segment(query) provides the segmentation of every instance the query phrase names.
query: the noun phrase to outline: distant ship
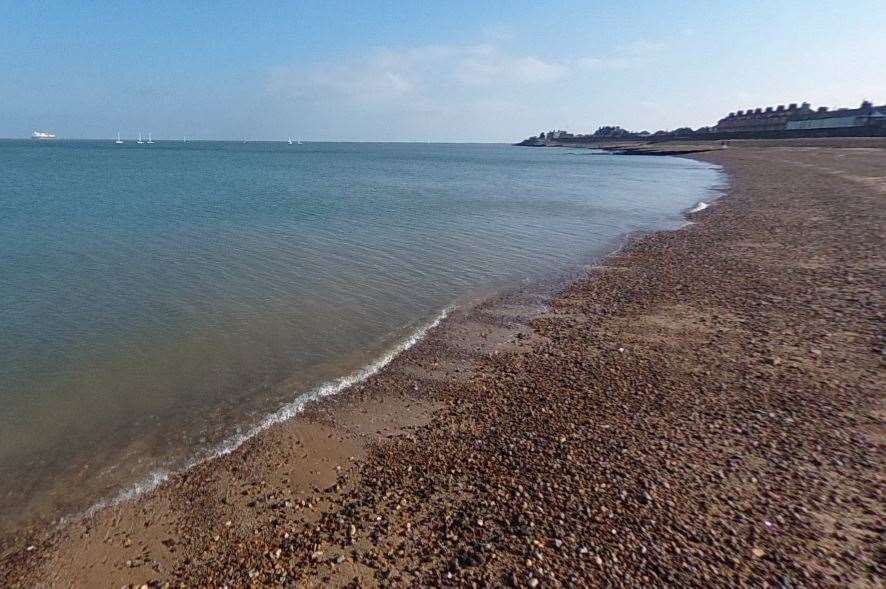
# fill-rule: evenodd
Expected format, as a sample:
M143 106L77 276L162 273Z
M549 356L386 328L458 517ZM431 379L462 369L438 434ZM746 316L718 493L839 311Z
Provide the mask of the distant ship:
M288 139L288 144L291 145L293 144L293 139L292 141L291 135Z
M152 139L151 133L149 131L148 136L147 144L152 144L154 143Z
M138 134L137 142L135 143L139 144L143 144L145 142L142 140L142 136L140 132Z
M121 138L120 133L118 130L115 142L115 144L122 144L124 143L122 139Z
M54 133L37 131L36 130L32 132L31 138L37 140L50 140L58 138Z

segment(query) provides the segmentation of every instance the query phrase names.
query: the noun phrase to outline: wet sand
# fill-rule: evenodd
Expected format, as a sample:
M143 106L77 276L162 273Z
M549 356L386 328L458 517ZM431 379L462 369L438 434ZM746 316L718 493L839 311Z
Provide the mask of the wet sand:
M238 450L185 472L138 500L107 509L57 531L27 530L9 540L0 557L0 585L106 586L141 585L470 585L560 586L577 585L734 585L877 586L883 583L884 459L884 341L886 150L882 144L850 148L748 144L692 155L724 166L732 181L727 195L680 230L639 237L551 300L532 289L504 295L452 316L373 378L252 439Z

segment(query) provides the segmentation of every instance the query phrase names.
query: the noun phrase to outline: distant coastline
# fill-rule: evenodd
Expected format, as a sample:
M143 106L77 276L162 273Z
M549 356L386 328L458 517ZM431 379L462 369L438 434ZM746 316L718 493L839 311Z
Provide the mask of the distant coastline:
M596 146L614 141L623 142L653 143L675 141L716 141L740 139L786 139L860 137L886 137L886 105L876 106L871 101L864 101L858 108L841 108L833 110L823 106L813 110L809 103L783 105L757 108L729 113L714 126L697 128L683 127L674 130L642 131L630 131L619 126L608 125L600 127L592 134L577 134L562 130L547 131L525 139L514 145L520 146L539 147L562 146Z

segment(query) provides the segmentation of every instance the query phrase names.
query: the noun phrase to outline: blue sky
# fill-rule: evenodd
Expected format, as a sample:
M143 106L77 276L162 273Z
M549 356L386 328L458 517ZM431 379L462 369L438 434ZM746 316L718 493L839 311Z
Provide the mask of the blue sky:
M29 2L0 0L0 137L21 137L36 129L53 131L64 137L112 137L119 129L125 137L151 130L155 137L285 139L287 135L316 140L512 141L551 127L588 132L606 123L637 130L709 125L731 110L808 100L815 105L855 105L865 98L886 103L886 3L882 0L843 2L625 1L349 2Z

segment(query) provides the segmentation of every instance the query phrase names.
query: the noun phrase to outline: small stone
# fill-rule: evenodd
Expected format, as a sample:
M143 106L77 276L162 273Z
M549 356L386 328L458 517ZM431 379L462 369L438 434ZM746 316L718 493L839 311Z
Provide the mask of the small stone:
M755 558L763 558L765 555L765 551L758 547L754 547L752 550L752 553Z
M533 577L529 579L528 583L529 587L534 588L538 586L539 584L539 580Z

